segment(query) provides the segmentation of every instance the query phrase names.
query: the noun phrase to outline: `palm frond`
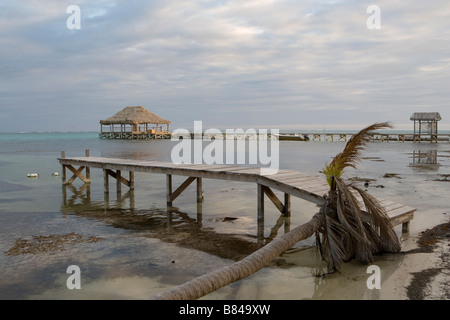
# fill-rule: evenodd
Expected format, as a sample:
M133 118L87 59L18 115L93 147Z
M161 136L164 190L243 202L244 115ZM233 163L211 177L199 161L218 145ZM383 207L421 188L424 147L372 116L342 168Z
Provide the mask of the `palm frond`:
M343 151L335 156L330 163L325 165L323 171L327 178L330 187L332 183L332 176L339 177L343 174L342 173L345 168L350 167L356 168L357 163L360 159L360 153L365 149L368 138L368 134L376 130L388 128L393 127L387 122L380 123L376 123L366 127L351 137L347 143Z
M332 207L333 200L328 199L321 210L324 218L324 224L316 233L316 243L322 257L327 263L328 272L332 273L337 271L340 265L348 259L348 248L347 243L350 241L344 241L343 237L347 236L345 230L336 218L335 212L335 208ZM321 233L323 237L319 237Z
M378 252L397 252L401 250L401 245L399 240L395 232L388 216L385 209L379 202L377 199L365 191L355 186L350 186L355 190L356 190L361 197L364 203L365 207L366 219L372 230L378 237Z
M329 272L338 271L342 263L354 259L364 264L372 262L375 254L382 252L399 252L400 244L384 208L375 198L366 192L352 185L348 185L342 180L341 176L345 168L350 167L356 168L357 163L360 159L361 151L365 149L369 133L375 130L392 127L388 122L384 122L371 125L363 129L352 137L347 143L343 151L335 156L331 162L325 166L324 170L330 189L323 208L321 209L324 217L324 224L316 234L316 243L327 265Z

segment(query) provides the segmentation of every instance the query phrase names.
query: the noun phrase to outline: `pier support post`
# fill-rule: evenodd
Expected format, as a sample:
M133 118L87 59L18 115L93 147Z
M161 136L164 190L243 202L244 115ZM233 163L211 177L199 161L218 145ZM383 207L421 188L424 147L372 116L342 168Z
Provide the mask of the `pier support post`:
M258 221L260 220L264 220L264 186L260 184L257 184L257 215Z
M202 184L202 178L197 178L197 202L200 203L203 201L203 197Z
M109 169L103 169L104 175L104 192L107 193L109 192L109 174L107 170Z
M409 234L410 228L410 221L405 221L407 222L402 223L402 234Z
M263 191L264 186L260 184L257 184L257 239L258 247L261 247L265 244L263 243L264 237L264 189Z
M64 185L66 182L66 168L64 164L62 166L62 179ZM64 159L65 157L65 151L61 151L61 159Z
M134 171L129 171L129 188L133 190L134 190Z
M202 226L202 217L203 207L203 203L201 202L197 202L197 224L200 229Z
M88 179L90 182L90 167L86 167L85 169L86 179ZM90 156L90 151L91 150L87 149L85 151L85 156L88 157Z
M104 197L104 204L105 210L108 210L109 208L109 199L110 201L109 194L109 190L108 192L105 188Z
M172 175L168 174L166 176L166 196L167 204L172 205L172 201L171 201L170 197L172 193Z
M121 174L121 170L116 170L116 190L119 194L121 191L121 182L122 184L121 177L122 179Z
M290 194L286 193L284 193L284 205L283 214L288 217L289 216L291 215L291 209Z

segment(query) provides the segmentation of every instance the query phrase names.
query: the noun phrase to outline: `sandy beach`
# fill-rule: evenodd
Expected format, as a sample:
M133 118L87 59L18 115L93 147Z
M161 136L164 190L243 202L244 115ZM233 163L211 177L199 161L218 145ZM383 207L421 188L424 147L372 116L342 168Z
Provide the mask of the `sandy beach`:
M450 271L450 217L447 217L448 222L441 224L411 236L403 244L402 254L405 256L403 262L391 276L391 281L384 285L388 288L381 297L382 299L409 300L450 300L450 287L449 283Z

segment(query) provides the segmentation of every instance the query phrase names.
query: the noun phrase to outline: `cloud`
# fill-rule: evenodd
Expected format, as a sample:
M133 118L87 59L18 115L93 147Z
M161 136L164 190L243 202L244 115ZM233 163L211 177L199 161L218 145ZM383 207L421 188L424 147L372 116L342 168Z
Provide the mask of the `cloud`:
M68 118L82 130L97 130L99 120L108 117L127 105L142 105L174 123L174 127L189 126L195 120L205 120L205 125L218 126L270 124L275 127L313 123L328 123L337 125L342 123L367 124L375 118L408 123L410 114L416 111L439 111L445 120L448 116L448 96L446 85L449 81L450 5L439 1L376 1L381 9L381 30L369 30L366 25L368 2L352 0L344 1L210 1L206 0L190 1L161 0L151 1L81 1L81 30L66 29L67 9L71 1L2 1L0 9L0 46L5 49L0 51L0 103L3 131L32 129L63 130ZM23 120L22 124L9 124L18 113ZM33 122L38 109L43 121L39 123ZM45 115L51 115L52 122L45 123Z

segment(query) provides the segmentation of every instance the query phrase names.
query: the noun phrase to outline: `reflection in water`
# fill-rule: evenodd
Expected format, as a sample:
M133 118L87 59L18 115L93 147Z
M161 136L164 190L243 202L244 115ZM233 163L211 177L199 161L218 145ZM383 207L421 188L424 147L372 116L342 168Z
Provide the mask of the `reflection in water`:
M436 170L438 169L440 165L437 160L438 154L437 155L437 150L419 151L414 150L412 154L411 152L413 162L409 164L410 167L414 167L423 169L427 169Z
M290 217L279 216L268 237L264 237L264 221L258 221L257 233L256 237L251 235L218 233L212 228L203 228L203 207L202 202L197 202L197 214L194 219L187 213L181 211L177 208L169 205L165 208L135 209L134 190L130 189L123 196L120 191L116 192L116 201L112 203L109 192L104 192L104 201L91 201L91 192L89 184L85 184L78 188L72 185L62 185L62 198L61 213L66 214L73 214L77 216L101 221L116 228L134 231L144 232L144 236L157 239L171 243L175 243L183 247L199 250L223 258L237 261L245 257L266 244L276 237L280 230L284 225L284 232L288 232L290 228ZM221 224L239 223L239 218L225 217L216 221Z
M153 238L185 248L197 250L224 259L236 261L241 260L277 236L281 230L289 233L291 217L280 216L266 238L258 232L256 236L238 234L220 234L212 228L203 226L204 213L202 203L197 203L197 215L193 217L176 207L141 209L134 209L134 191L131 190L124 194L117 193L115 202L109 200L109 193L105 193L105 201L91 201L90 187L86 185L78 189L72 186L63 186L63 202L60 210L65 214L95 220L115 228L138 233L139 237ZM353 262L344 265L341 272L327 277L315 277L314 274L324 274L320 268L325 266L318 256L313 257L310 249L292 248L271 263L269 267L249 277L213 293L209 297L224 299L259 299L263 298L278 299L295 299L299 298L316 299L331 299L354 298L377 299L379 294L376 290L369 290L365 284L369 275L365 272L367 267ZM388 281L389 277L403 260L400 255L393 260L388 257L380 257L374 262L383 269L383 281ZM180 279L175 283L169 269L160 281L172 287L188 280L179 274ZM215 221L219 224L239 223L239 218L225 217ZM147 297L164 290L158 289ZM154 270L161 270L153 266ZM260 297L263 292L266 296Z

